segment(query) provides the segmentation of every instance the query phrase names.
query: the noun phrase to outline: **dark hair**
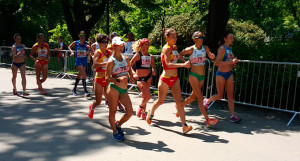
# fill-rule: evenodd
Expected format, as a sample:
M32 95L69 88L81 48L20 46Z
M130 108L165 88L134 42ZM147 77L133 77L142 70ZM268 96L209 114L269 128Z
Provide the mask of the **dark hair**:
M63 39L62 36L57 36L57 38Z
M44 35L43 33L38 33L36 37L37 37L37 39L41 37L41 36L45 36Z
M126 36L129 36L127 35L132 34L133 36L135 35L131 32L128 32Z
M198 34L204 35L199 31L197 31L193 33L192 38L196 37Z
M90 37L89 40L93 39L95 42L95 38L94 37Z
M16 33L14 34L14 38L15 40L17 36L21 36L20 37L22 36L18 33Z
M223 38L228 38L226 37L230 34L234 34L231 32L226 32L223 34Z
M221 38L219 42L220 44L221 45L225 43L225 42L224 38L228 38L226 37L230 34L234 34L233 33L229 31L225 31Z
M168 36L172 33L176 33L176 30L174 29L170 28L168 29L164 30L166 29L163 30L165 36Z
M97 39L97 43L101 43L104 39L108 39L108 36L104 34L98 34L96 35Z

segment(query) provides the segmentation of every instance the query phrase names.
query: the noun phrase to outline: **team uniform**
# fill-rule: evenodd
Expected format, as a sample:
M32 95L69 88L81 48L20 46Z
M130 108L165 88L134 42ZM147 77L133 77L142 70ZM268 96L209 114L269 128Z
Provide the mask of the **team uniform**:
M22 43L20 46L17 46L14 42L13 46L16 47L16 53L17 53L23 50L24 47ZM19 68L24 65L25 65L25 61L23 62L17 63L13 61L12 60L12 64L18 68ZM21 52L19 55L19 57L25 58L23 57L25 57L25 52Z
M75 66L77 67L81 65L85 67L87 67L88 51L89 51L87 47L88 43L86 40L82 46L79 41L79 40L76 41L75 50Z
M232 52L231 48L227 48L224 44L222 45L225 49L225 53L223 55L221 60L224 61L232 61L234 58L234 56ZM219 69L216 73L216 76L220 75L221 76L226 80L233 74L233 71L232 70L228 72L219 72Z
M197 49L194 44L193 48L193 52L191 56L189 58L190 61L193 66L196 66L205 65L206 57L206 52L203 46L203 44L201 50ZM191 72L188 74L197 78L199 82L205 79L205 75L201 75L193 72Z
M179 78L178 77L177 73L176 75L172 76L173 77L161 76L160 79L161 80L165 83L171 88ZM179 58L179 54L177 50L172 50L172 48L168 45L164 45L168 48L170 48L171 52L170 57L171 55L171 62L173 63L177 63L177 61ZM164 55L161 55L161 60L163 68L163 70L173 70L178 68L171 68L167 67L165 60Z
M97 62L101 63L106 62L108 61L110 56L111 56L111 52L108 50L106 50L107 55L103 54L99 48L98 50L100 53L100 55L97 61ZM105 87L107 84L105 77L95 77L94 81L99 84L103 87ZM102 67L95 68L96 72L101 72L105 73L106 71L106 66L102 66Z
M149 54L146 56L145 56L140 52L136 53L140 55L140 58L137 62L136 60L135 66L137 70L140 69L148 69L150 70L149 74L145 77L139 77L139 80L137 81L143 81L147 82L152 76L151 61L151 56Z
M121 55L122 57L122 61L118 61L114 56L111 56L110 59L114 62L114 66L112 72L112 77L116 78L126 75L128 75L129 67L128 63L127 62L127 61L123 55ZM120 95L127 93L127 89L123 89L112 83L108 84L113 88L115 89L119 92L119 96Z
M48 50L46 46L48 46L48 44L44 42L43 47L40 47L37 42L35 45L37 45L36 51L37 55L37 58L36 58L38 61L42 66L42 68L46 65L48 64L48 58L47 60L48 56Z

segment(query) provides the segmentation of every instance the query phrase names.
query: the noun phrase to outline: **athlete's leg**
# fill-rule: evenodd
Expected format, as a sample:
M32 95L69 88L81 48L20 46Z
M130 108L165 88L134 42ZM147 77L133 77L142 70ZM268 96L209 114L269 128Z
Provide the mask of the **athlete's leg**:
M13 89L16 89L16 80L18 68L14 65L12 63L11 67L12 73L12 79Z
M86 86L86 80L87 76L86 73L86 67L82 66L81 64L79 67L78 65L78 70L82 78L82 81L83 87L85 91L85 93L88 93Z
M185 99L183 103L182 104L183 108L184 107L189 104L193 102L193 101L197 99L197 98L194 92L192 91L191 95Z
M48 64L45 64L42 68L42 72L43 76L41 82L41 83L45 82L48 76Z
M207 104L209 104L214 101L217 100L219 100L223 98L224 91L225 81L224 77L218 75L217 77L216 75L216 82L217 90L217 94L212 96L207 100Z
M120 102L124 105L125 109L125 113L119 121L118 124L120 126L127 121L128 121L133 114L133 112L132 103L128 94L128 92L125 93L121 95L120 95L119 99L120 97Z
M20 70L21 75L22 79L22 83L23 91L27 90L26 89L26 74L25 76L26 69L26 65L25 64L23 65L19 68Z
M142 101L140 105L141 108L142 106L145 110L145 108L148 102L151 98L151 93L150 95L149 89L150 87L148 82L142 81L138 81L137 84L139 88L142 93ZM151 79L150 82L151 84Z
M175 101L179 116L180 116L181 122L183 126L184 126L184 125L186 122L185 116L185 112L183 107L182 104L181 95L180 80L178 79L175 83L171 89L173 97Z
M226 84L225 84L227 92L228 103L229 111L231 116L234 115L234 96L233 98L234 92L234 78L232 74L226 81Z
M203 79L200 83L199 81L196 77L192 76L189 76L189 81L192 87L194 95L197 97L198 101L198 105L199 109L207 121L209 118L203 105L203 100L202 89L201 91L204 81Z
M92 108L95 109L97 106L101 104L102 99L103 87L98 83L94 82L94 86L95 98L95 102L94 100Z
M108 101L109 107L109 119L108 117L110 125L113 131L113 133L117 133L117 131L115 123L115 115L117 111L117 107L119 100L119 92L115 89L113 87L109 86L107 90Z
M38 62L35 63L36 78L37 83L38 87L38 88L40 91L43 90L41 81L40 76L42 68L42 65Z
M164 103L165 98L168 92L169 86L160 79L159 78L158 89L158 99L153 103L150 113L152 115L154 115L154 113L157 108Z

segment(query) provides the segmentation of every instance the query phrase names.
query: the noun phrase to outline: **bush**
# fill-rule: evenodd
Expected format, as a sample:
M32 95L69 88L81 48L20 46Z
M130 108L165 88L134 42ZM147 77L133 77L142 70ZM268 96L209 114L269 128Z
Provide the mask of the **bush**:
M179 50L181 50L184 48L193 44L192 37L191 39L192 35L195 31L200 31L204 33L205 31L205 25L203 20L202 22L203 17L199 14L193 15L190 13L181 13L183 14L173 16L171 17L167 17L165 20L165 28L172 28L176 30L178 35L177 36L177 45ZM158 47L162 45L161 44L162 25L161 21L158 21L155 26L153 30L149 35L149 38L151 45ZM162 41L165 42L165 40Z

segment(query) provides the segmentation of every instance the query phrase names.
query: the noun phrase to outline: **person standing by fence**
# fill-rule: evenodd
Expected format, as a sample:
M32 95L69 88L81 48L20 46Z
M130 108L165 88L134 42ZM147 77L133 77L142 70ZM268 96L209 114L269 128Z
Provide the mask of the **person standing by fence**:
M54 48L56 49L54 50L59 52L57 61L60 62L61 62L62 68L63 73L64 71L64 63L65 55L62 50L65 50L66 49L65 45L62 40L62 36L57 36L58 46L58 48Z
M95 99L96 99L93 103L89 108L89 113L88 115L90 119L93 119L93 116L95 108L99 105L100 105L102 98L102 93L104 93L105 97L106 100L107 98L106 93L108 85L107 80L106 82L105 75L107 62L110 56L111 56L111 52L107 49L108 42L108 38L107 35L104 35L100 34L98 35L97 36L97 42L100 46L100 49L97 49L93 57L93 65L96 71L94 81L94 85Z
M155 62L154 57L150 54L148 53L149 47L149 40L145 38L137 41L133 44L133 50L135 54L131 60L130 65L131 63L131 67L135 65L136 69L135 73L133 70L134 76L134 77L137 81L137 85L141 91L142 93L142 101L138 108L136 110L136 116L138 117L142 116L142 119L145 120L146 118L146 106L148 102L151 98L151 96L150 92L149 92L152 80L152 75L154 76L156 75L155 66Z
M112 47L114 54L110 58L107 64L106 68L107 68L105 76L107 82L110 82L107 92L108 97L109 111L109 122L111 127L113 131L113 139L120 141L124 141L124 134L121 128L121 125L130 119L133 113L132 104L127 90L128 78L129 73L129 80L134 83L133 75L132 74L132 70L130 66L130 62L128 58L123 56L122 53L124 46L124 41L118 36L113 38L112 43ZM117 107L119 100L124 105L125 109L125 113L119 121L116 121L115 117L117 109Z
M160 77L158 85L158 98L154 103L151 110L150 109L147 115L147 122L150 126L155 111L159 106L163 104L169 88L171 88L172 94L174 98L177 107L181 122L182 126L183 134L187 133L192 130L192 126L189 126L186 124L185 113L183 106L182 107L181 94L180 81L177 74L177 68L183 67L188 68L190 68L190 62L188 61L184 63L177 63L178 58L179 60L179 55L176 49L177 34L175 30L173 29L167 29L164 34L167 42L162 49L161 58L161 60L163 68L163 72Z
M233 55L231 46L229 45L232 45L234 41L234 35L231 33L225 33L223 37L223 45L220 46L218 50L218 56L217 54L215 65L219 67L216 73L216 78L217 94L212 96L208 99L204 99L203 103L206 109L207 107L208 109L209 104L215 100L219 100L223 98L224 88L225 86L227 91L228 103L229 111L231 116L229 120L231 122L236 123L241 121L241 118L237 117L234 112L234 99L233 95L234 91L234 80L232 68L235 68L238 61L238 59Z
M37 36L37 41L39 41L35 44L33 46L30 53L30 57L34 60L35 64L34 65L36 73L36 77L38 88L40 91L42 95L46 95L48 93L43 89L42 84L42 83L46 81L48 74L48 64L50 60L50 54L49 45L45 42L44 41L44 34L40 33ZM37 56L36 58L32 55L36 52ZM42 79L40 79L40 75L42 71Z
M135 35L131 32L130 31L127 35L128 40L125 44L124 51L123 49L123 54L126 56L131 60L134 54L133 53L133 48L132 46L135 41L134 36Z
M75 65L78 71L77 77L76 78L74 87L72 91L73 95L75 96L79 95L77 93L77 86L80 80L81 78L84 89L85 93L85 97L89 97L90 95L91 94L87 91L86 82L87 75L86 74L87 61L88 53L90 46L89 46L87 41L85 41L86 37L85 31L80 31L79 35L79 40L72 42L68 47L69 51L71 52L70 57L75 56ZM75 55L74 52L72 50L73 47L75 47Z
M17 33L14 36L14 40L15 42L12 47L11 50L13 59L11 67L12 73L13 95L17 95L16 83L16 79L18 70L19 68L21 75L22 79L23 95L24 96L28 96L29 94L26 90L26 74L25 76L26 68L25 61L26 57L25 52L25 45L21 44L21 35Z
M203 43L203 35L200 31L196 31L192 36L192 38L195 43L196 44L183 50L179 55L183 58L182 56L187 55L189 56L189 59L191 63L191 70L189 74L189 78L190 86L191 84L193 90L191 94L183 103L183 107L184 107L188 104L189 104L196 99L198 100L198 105L199 109L203 115L205 117L207 126L211 126L215 125L218 121L218 119L213 119L209 118L203 105L203 100L202 89L201 91L204 82L205 76L205 66L206 56L208 56L211 60L215 60L215 55L211 52L208 46L204 46ZM176 116L179 117L178 113L176 113Z

